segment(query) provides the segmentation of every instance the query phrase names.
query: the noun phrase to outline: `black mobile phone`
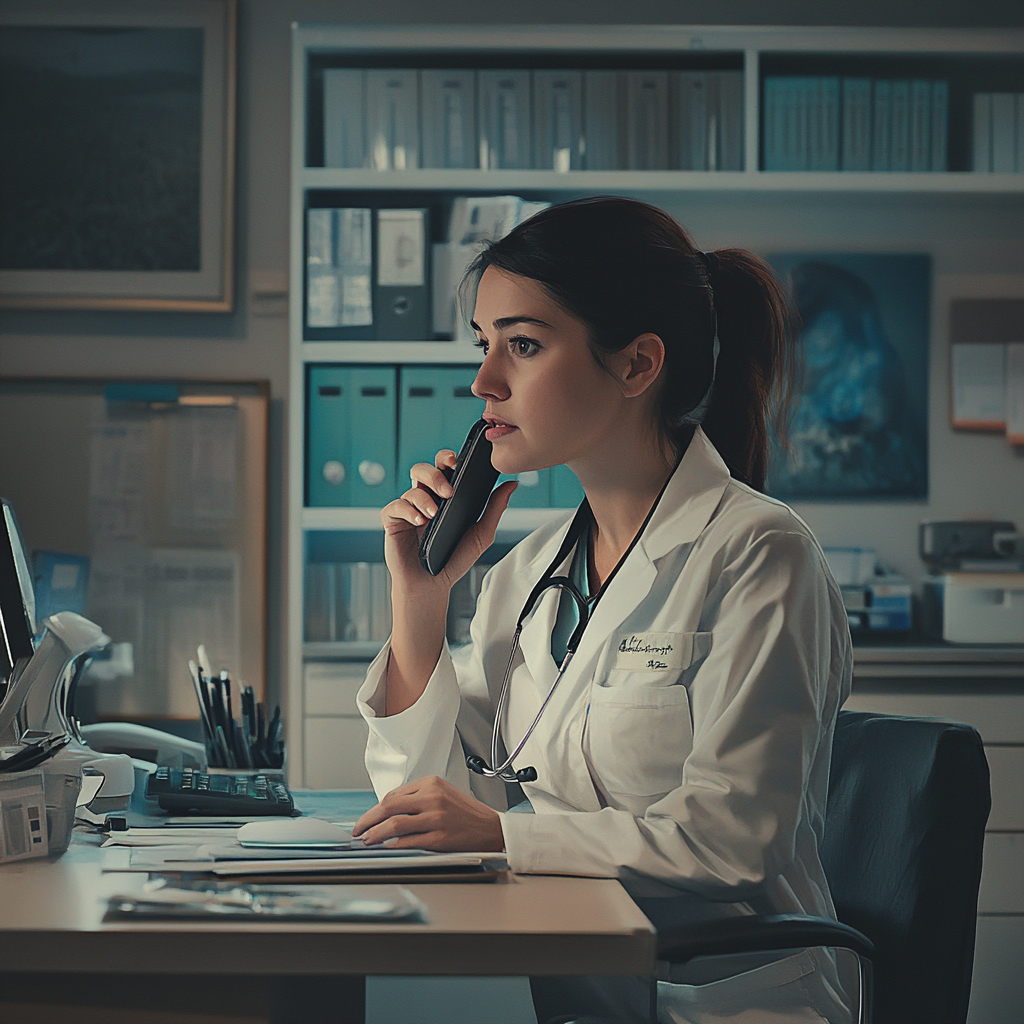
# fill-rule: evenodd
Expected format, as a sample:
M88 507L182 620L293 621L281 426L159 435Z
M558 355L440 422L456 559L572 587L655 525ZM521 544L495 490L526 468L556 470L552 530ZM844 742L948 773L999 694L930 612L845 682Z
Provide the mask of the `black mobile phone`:
M488 423L482 419L474 424L458 454L454 469L442 470L454 489L453 496L438 501L438 511L427 527L421 539L419 554L421 565L434 577L443 569L462 536L480 517L499 474L491 463L492 443L485 438Z

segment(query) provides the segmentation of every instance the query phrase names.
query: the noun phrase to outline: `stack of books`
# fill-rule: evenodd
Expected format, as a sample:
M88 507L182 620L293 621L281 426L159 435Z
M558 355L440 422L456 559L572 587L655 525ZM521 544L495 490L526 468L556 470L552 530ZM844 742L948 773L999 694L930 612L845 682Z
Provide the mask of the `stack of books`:
M767 171L859 171L938 172L947 171L949 86L947 81L913 80L874 80L867 78L820 76L773 77L764 78L763 168Z

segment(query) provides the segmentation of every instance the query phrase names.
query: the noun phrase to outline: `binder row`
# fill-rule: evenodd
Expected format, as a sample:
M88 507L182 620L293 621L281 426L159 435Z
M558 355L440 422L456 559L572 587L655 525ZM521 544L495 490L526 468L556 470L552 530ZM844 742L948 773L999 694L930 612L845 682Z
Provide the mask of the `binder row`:
M310 562L306 564L305 593L305 641L385 641L390 634L392 626L391 580L385 563L351 562Z
M973 96L973 171L986 173L1024 173L1024 93L978 93Z
M419 168L544 169L559 171L617 169L644 170L741 170L743 150L743 71L631 71L343 69L324 70L324 162L326 167L402 170Z
M428 250L430 210L424 209L316 208L307 209L305 337L309 340L425 340L437 334L472 341L476 336L459 315L455 296L466 270L485 242L503 237L509 230L551 204L524 200L516 196L455 197L452 205L447 242L433 244Z
M947 171L949 86L946 81L849 78L812 76L774 77L764 79L763 169L767 171L847 171L940 172Z
M481 416L485 404L470 391L477 372L475 366L372 366L316 365L308 367L306 507L382 507L409 488L411 467L420 461L433 464L437 450L447 448L458 451L473 423ZM578 480L565 466L520 474L510 507L576 507L584 496Z
M391 581L385 563L331 563L309 562L306 567L304 638L306 642L386 641L392 630ZM449 598L446 634L450 644L459 645L469 642L469 627L488 565L476 564L454 585Z

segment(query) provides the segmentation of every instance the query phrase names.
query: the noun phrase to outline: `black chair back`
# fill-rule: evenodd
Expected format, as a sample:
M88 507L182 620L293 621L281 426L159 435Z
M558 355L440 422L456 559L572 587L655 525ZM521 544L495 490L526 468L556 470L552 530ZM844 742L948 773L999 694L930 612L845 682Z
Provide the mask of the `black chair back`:
M844 711L839 714L834 740L822 860L840 921L861 931L874 942L874 1024L962 1024L966 1020L971 980L985 827L991 804L988 767L980 736L972 727L949 721Z

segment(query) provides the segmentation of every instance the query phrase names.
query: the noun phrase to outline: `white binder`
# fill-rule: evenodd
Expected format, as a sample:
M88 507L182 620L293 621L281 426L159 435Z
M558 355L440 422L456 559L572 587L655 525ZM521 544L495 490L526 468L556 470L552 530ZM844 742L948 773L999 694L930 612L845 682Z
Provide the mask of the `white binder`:
M717 139L716 170L743 170L744 121L743 116L743 72L738 70L725 70L711 73L716 83L717 103Z
M365 166L365 80L366 72L360 69L326 69L323 73L324 103L324 167L359 168Z
M307 214L306 247L306 322L309 327L333 327L339 324L339 289L334 257L334 209L308 209Z
M626 164L625 151L625 73L614 71L586 71L583 75L584 86L583 109L583 166L589 170L611 170L624 168Z
M709 107L709 73L702 71L683 71L671 73L671 81L675 152L673 163L681 170L709 170L708 145Z
M476 168L476 73L471 70L421 70L420 75L422 117L421 124L423 168Z
M578 71L561 71L539 70L533 72L534 165L539 168L565 172L581 169L583 152L582 100L582 73Z
M660 170L668 168L668 71L632 71L627 73L627 147L628 167L632 170Z
M504 70L483 70L478 73L479 101L479 140L481 169L526 169L531 167L531 75L529 71Z
M366 72L367 147L368 165L377 170L396 170L417 169L420 164L418 71L409 69L392 70L371 70Z

